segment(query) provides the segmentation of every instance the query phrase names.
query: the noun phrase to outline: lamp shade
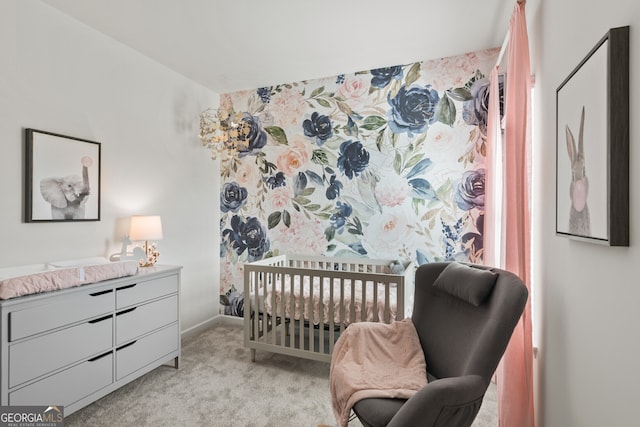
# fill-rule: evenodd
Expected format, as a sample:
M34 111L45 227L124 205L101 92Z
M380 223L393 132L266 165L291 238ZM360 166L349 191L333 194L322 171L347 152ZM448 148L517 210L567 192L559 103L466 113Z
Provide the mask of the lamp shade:
M154 241L158 240L162 240L163 236L161 221L160 216L136 216L131 217L129 237L132 241L150 240Z

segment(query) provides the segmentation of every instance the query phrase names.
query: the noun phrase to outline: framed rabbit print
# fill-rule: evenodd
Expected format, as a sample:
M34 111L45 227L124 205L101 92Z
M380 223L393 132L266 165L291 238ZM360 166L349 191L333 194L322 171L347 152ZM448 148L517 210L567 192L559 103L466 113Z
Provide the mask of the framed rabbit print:
M31 129L25 129L26 148L25 153L26 162L25 173L25 222L100 221L100 163L101 145L97 142Z
M611 28L556 90L556 234L580 240L614 246L629 246L629 27Z

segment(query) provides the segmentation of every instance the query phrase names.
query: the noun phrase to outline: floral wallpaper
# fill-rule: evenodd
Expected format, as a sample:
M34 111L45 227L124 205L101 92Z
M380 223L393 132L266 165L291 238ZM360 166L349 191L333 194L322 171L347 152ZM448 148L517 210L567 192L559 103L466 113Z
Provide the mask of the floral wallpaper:
M412 260L419 264L443 260L482 262L486 131L489 75L499 50L492 49L447 58L369 70L332 77L278 85L222 95L221 107L237 113L248 131L241 136L245 143L239 151L222 158L221 211L221 300L225 314L242 315L243 264L274 255L287 253Z

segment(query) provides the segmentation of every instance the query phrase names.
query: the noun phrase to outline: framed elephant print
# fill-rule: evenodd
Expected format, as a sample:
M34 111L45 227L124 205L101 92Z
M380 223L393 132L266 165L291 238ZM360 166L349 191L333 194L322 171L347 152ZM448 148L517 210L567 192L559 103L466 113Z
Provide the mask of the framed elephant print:
M629 246L629 27L611 28L558 88L556 92L556 234L578 240L612 246Z
M25 129L26 148L25 152L26 164L24 213L26 222L53 222L100 221L100 166L101 144L93 141L32 129Z

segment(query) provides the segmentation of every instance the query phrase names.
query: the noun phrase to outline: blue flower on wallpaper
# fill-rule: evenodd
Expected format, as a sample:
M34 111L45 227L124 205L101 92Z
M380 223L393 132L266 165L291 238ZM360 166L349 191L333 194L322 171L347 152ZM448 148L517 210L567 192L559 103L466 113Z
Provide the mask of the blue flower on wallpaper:
M414 85L407 89L406 86L402 86L395 97L391 98L388 94L388 102L391 107L388 113L388 123L391 130L396 133L407 132L409 137L425 132L430 124L433 124L436 120L436 108L440 99L437 91L428 84L424 86Z
M255 153L264 147L267 142L267 134L261 127L259 118L248 113L244 112L242 115L242 121L250 128L246 135L240 134L239 138L243 143L238 149L239 157L243 157L249 154Z
M476 224L476 230L479 232L477 233L483 234L484 232L484 211L483 214L479 215L476 221L475 226Z
M482 229L479 229L479 233L474 231L465 233L461 238L462 245L467 248L464 252L476 254L483 249L483 242ZM480 218L484 217L481 214Z
M222 234L223 240L228 242L235 251L237 255L241 255L246 249L248 256L248 262L260 260L263 258L265 252L269 250L270 244L268 239L266 230L257 218L253 217L247 217L246 222L238 215L234 215L230 220L231 229L225 229Z
M326 198L329 200L333 200L340 196L340 192L343 187L343 184L338 180L337 180L335 175L331 175L329 182L329 185L326 191Z
M336 84L340 84L344 83L345 79L345 75L343 74L341 74L336 76L336 80L335 82Z
M487 123L490 88L490 80L487 78L482 78L473 82L470 89L472 99L464 102L462 116L466 124L473 125L477 125L483 135L487 135Z
M460 209L467 211L477 207L477 208L484 209L485 192L485 169L481 168L481 169L464 172L460 181L457 186L454 198L457 205Z
M393 66L384 68L372 69L370 72L372 76L371 82L371 86L381 89L385 87L390 83L392 79L400 80L403 76L402 66Z
M306 175L302 172L298 172L297 176L295 177L294 178L294 183L293 188L295 197L296 196L301 196L304 192L307 187L308 179Z
M336 204L336 212L331 215L329 219L332 227L337 230L341 233L348 217L352 214L352 206L348 203L343 203L339 201Z
M464 234L461 238L462 249L465 255L470 262L481 262L484 254L483 248L484 218L484 214L480 214L476 220L476 231L470 231Z
M483 242L483 238L481 234L474 232L469 232L464 234L461 238L461 244L463 248L463 252L464 256L463 261L466 262L479 262L482 258Z
M248 194L247 189L234 182L228 182L223 185L223 188L220 194L220 204L222 212L238 212L238 211L246 201Z
M458 219L455 224L451 225L446 224L445 222L441 220L443 236L443 241L445 246L444 257L445 260L450 260L455 252L455 246L459 239L464 223L464 216L463 218Z
M310 119L304 120L303 125L304 134L309 137L315 137L317 144L321 146L326 141L333 136L333 133L331 121L328 116L319 114L318 112L313 112Z
M360 141L346 140L340 146L340 154L337 163L338 168L350 179L352 179L360 174L368 166L370 156L367 150L365 149Z
M225 257L226 253L226 245L222 239L221 238L219 245L219 250L220 256L221 258ZM222 235L224 228L224 222L225 224L224 217L220 219L219 229L220 235Z
M271 95L270 88L268 87L257 88L257 94L264 103L269 103L270 101Z
M278 187L281 187L286 185L286 180L285 176L283 172L277 172L276 174L269 177L265 179L265 184L272 190Z

